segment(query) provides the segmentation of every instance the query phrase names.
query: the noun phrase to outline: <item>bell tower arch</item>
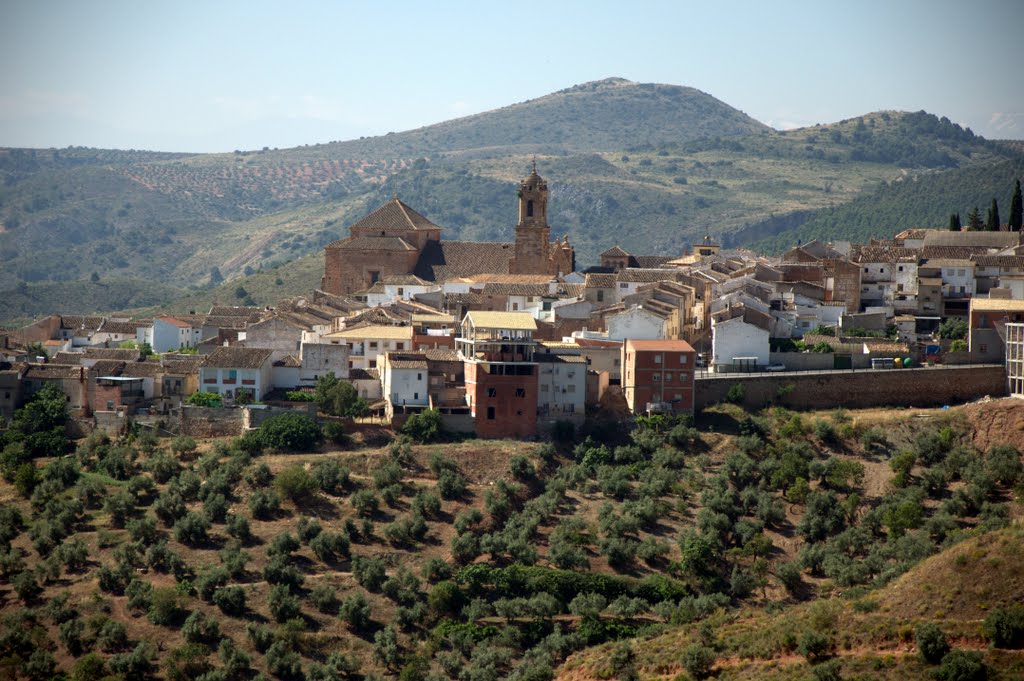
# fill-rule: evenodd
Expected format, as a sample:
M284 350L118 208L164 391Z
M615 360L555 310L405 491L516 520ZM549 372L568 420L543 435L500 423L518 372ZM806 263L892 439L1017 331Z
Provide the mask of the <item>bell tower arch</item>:
M510 263L510 274L547 274L551 272L550 245L550 227L547 221L547 211L548 189L546 182L537 174L535 161L531 174L520 183L518 194L518 223L515 228L515 238L514 255Z

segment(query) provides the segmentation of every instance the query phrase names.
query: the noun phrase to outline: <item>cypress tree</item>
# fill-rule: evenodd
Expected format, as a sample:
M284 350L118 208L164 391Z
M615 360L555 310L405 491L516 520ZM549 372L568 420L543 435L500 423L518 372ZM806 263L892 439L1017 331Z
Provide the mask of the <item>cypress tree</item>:
M1000 222L998 206L996 198L993 196L992 203L987 214L986 227L987 231L999 231L1000 227Z
M980 231L984 225L981 219L979 210L977 206L972 208L967 217L968 222L967 231Z
M949 231L958 232L962 230L962 226L960 216L958 212L950 213L949 224Z
M1021 231L1024 220L1024 202L1022 202L1022 197L1021 184L1019 178L1015 182L1015 187L1010 206L1009 225L1010 231Z

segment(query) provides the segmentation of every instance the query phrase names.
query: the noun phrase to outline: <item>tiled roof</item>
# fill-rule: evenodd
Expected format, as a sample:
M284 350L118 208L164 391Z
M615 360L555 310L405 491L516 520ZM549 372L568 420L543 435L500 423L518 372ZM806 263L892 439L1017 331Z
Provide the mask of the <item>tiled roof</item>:
M535 331L537 327L535 318L527 312L501 312L479 311L469 311L466 316L471 319L474 328L490 328L514 330L528 330Z
M453 324L455 320L453 315L439 313L435 314L412 314L411 317L412 322L417 323L444 323Z
M448 241L428 241L420 255L414 270L416 275L424 280L437 282L484 273L508 274L509 264L514 252L512 243Z
M461 361L458 355L454 350L446 348L433 348L420 351L420 354L423 354L429 362L459 362Z
M61 318L61 328L68 329L95 331L101 327L104 321L104 317L90 316L63 315Z
M84 378L84 370L81 366L73 365L63 365L50 363L48 364L28 364L23 379L46 380L71 379Z
M973 268L975 264L972 260L965 258L929 258L927 261L927 265L934 267L950 267Z
M191 328L191 324L182 320L173 317L167 316L162 317L157 317L154 321L158 320L165 323L175 326L179 328Z
M121 376L127 363L124 361L113 359L103 359L95 363L89 370L91 376Z
M921 250L898 247L894 248L890 247L866 246L855 246L851 252L851 260L859 263L908 261L917 261L921 256Z
M974 255L983 255L988 253L989 249L979 247L957 246L926 246L922 248L922 257L929 260L936 259L960 259L965 260L969 259Z
M970 309L976 311L1020 311L1024 310L1024 300L983 298L975 297L970 300Z
M685 352L694 352L694 348L688 343L682 340L669 340L665 339L655 340L628 339L624 342L638 351L662 351Z
M249 318L240 316L231 316L209 315L203 324L203 328L211 327L221 329L225 329L240 330L245 329L250 322Z
M289 355L284 358L273 362L273 366L277 367L292 368L297 368L301 367L301 363L299 359L292 355Z
M425 280L424 280L412 274L398 274L386 276L382 279L382 283L388 285L429 286L433 283Z
M642 255L632 256L632 260L638 268L645 269L653 269L662 268L674 259L674 256Z
M1003 249L1018 245L1019 233L1013 232L969 231L954 232L946 230L928 230L924 238L924 247L967 247L989 249Z
M585 288L614 288L616 285L616 275L612 273L588 273L585 278Z
M553 276L545 274L514 274L487 272L484 272L461 278L471 283L481 283L485 284L492 283L517 284L547 284L554 280Z
M191 357L187 359L180 359L172 361L167 360L166 355L162 365L164 374L181 375L189 375L197 373L199 369L205 363L206 357Z
M118 321L106 320L100 330L107 333L127 335L135 335L138 327L147 326L143 322L129 321Z
M975 255L970 258L979 266L986 267L1017 268L1024 268L1024 256L1004 255Z
M615 275L617 282L656 282L674 279L677 273L677 270L626 268Z
M207 315L217 317L244 317L248 318L254 314L258 315L261 311L261 308L248 306L215 306L212 307Z
M231 368L254 369L262 367L274 352L270 349L256 348L219 347L206 356L204 367L211 368Z
M620 246L616 245L601 253L599 257L625 257L630 255L627 251L623 250Z
M83 358L83 353L79 352L58 352L50 360L53 364L80 365Z
M915 229L911 228L903 231L895 235L895 239L906 240L919 240L924 239L929 230L919 228Z
M380 231L393 230L440 230L441 228L397 198L395 197L352 225L350 229L355 231L366 230Z
M324 335L328 338L345 339L387 339L404 340L412 338L413 330L411 326L402 326L370 324L369 325L353 328L347 328L343 330Z
M563 355L552 353L546 353L542 354L534 354L534 361L541 363L561 363L586 364L587 358L580 355L573 355L567 354Z
M401 251L405 252L417 250L413 246L403 239L399 237L377 236L373 237L366 236L362 237L353 237L330 244L327 248L336 248L342 250L369 250L392 251Z
M128 362L135 362L141 360L141 353L138 349L115 348L85 347L81 356L86 359L109 360L116 360Z
M158 363L152 362L130 362L125 364L120 375L127 377L146 378L154 377L163 372L162 368Z
M484 285L481 291L482 295L501 296L529 296L538 297L548 295L548 284L526 284L504 283L489 283Z
M370 369L354 368L349 371L349 379L353 381L358 380L379 380L379 370L375 368Z
M416 353L387 353L386 358L386 362L394 369L411 369L426 370L428 367L426 358L424 355Z

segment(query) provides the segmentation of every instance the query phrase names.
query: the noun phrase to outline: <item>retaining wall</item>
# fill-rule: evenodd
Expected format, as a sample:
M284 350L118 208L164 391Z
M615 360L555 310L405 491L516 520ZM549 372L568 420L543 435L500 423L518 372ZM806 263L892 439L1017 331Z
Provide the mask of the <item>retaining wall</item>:
M695 380L695 405L698 410L723 401L732 386L742 384L744 393L743 405L752 409L774 404L800 409L859 408L886 406L935 406L966 402L989 395L994 397L1007 395L1007 379L1003 365L974 365L929 367L907 369L765 374L746 376L711 376ZM780 389L786 394L780 397Z

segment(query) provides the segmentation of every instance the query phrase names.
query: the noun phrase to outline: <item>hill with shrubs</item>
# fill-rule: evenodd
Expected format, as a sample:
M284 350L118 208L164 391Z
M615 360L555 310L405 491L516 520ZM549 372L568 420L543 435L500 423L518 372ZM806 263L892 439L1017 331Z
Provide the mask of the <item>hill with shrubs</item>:
M727 404L708 409L696 419L644 416L627 425L597 414L581 429L559 423L550 442L479 441L446 435L438 414L427 411L396 433L323 414L329 429L300 414L277 415L241 438L198 441L188 437L160 438L141 428L114 439L98 432L76 442L66 440L61 396L43 390L4 429L0 465L0 663L6 676L35 679L410 679L800 678L985 678L964 673L1021 673L1021 580L998 578L1024 547L1019 525L1022 463L1011 444L974 449L970 411L795 413L780 407L753 414ZM327 399L324 408L341 413L354 407Z

